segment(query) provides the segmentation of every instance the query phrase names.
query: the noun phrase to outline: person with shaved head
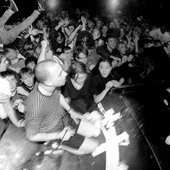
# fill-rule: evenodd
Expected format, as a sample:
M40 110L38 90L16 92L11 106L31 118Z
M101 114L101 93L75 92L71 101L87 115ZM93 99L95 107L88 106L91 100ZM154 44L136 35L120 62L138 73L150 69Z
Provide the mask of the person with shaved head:
M91 153L95 150L98 145L98 142L91 138L92 136L96 137L100 134L100 130L88 121L84 119L82 115L72 109L66 101L65 97L60 93L60 87L64 85L66 80L67 73L63 69L59 62L52 60L46 60L39 62L35 68L35 75L37 79L37 82L34 88L30 94L26 103L26 109L27 111L25 121L26 119L26 136L30 141L37 142L42 142L54 140L58 139L62 141L60 147L60 148L68 151L74 154L78 155ZM63 123L63 118L66 117L67 113L69 113L71 117L76 123L75 129L69 127L65 127ZM87 129L90 128L88 135L88 137L83 136L83 129Z

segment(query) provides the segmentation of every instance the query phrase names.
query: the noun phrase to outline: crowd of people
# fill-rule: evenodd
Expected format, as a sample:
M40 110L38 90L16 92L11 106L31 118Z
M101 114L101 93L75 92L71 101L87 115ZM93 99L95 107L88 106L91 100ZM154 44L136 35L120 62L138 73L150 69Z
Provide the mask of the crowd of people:
M97 137L101 135L100 129L95 126L94 122L102 119L102 115L98 112L91 109L96 104L102 101L111 89L120 87L123 85L132 85L140 83L150 82L165 81L168 89L169 82L170 56L170 31L163 26L151 25L141 16L136 17L132 24L124 19L113 18L111 15L94 15L85 10L76 9L75 11L63 10L59 13L54 13L46 12L43 0L38 0L38 8L26 19L19 23L14 23L11 25L5 25L8 19L18 10L17 6L13 0L10 0L10 6L0 19L0 103L0 120L4 126L3 132L11 121L17 127L25 127L26 134L26 138L31 141L39 143L58 139L62 141L61 148L77 155L92 153L97 147L101 141ZM168 137L166 143L170 144Z

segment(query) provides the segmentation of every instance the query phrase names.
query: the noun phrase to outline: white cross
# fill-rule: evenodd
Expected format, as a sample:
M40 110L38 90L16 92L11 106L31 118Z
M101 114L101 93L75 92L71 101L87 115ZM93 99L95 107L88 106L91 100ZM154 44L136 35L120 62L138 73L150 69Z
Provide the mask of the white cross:
M119 145L129 145L129 134L128 136L127 132L123 132L123 133L117 136L116 131L114 124L115 121L121 118L121 117L120 113L113 114L115 110L111 109L107 111L104 114L105 119L100 122L98 122L97 126L100 126L101 130L102 130L106 140L106 142L102 144L94 151L92 155L94 157L106 151L106 170L127 170L128 168L127 164L121 163L120 162L119 149Z

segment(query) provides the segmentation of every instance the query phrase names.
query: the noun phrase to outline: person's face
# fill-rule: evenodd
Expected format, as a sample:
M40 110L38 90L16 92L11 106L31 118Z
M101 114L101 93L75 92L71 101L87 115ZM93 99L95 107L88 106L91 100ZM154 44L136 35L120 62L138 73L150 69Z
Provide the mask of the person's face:
M120 31L120 35L122 38L125 34L124 29L121 28Z
M9 82L10 86L11 93L14 94L16 92L17 86L17 81L15 77L16 76L7 76L5 79Z
M108 76L110 73L112 69L111 65L106 61L107 62L101 62L99 65L99 69L101 76L105 78L108 77Z
M75 30L75 27L72 25L71 24L68 28L71 33Z
M34 69L36 65L33 61L29 63L28 62L27 67L30 68L31 70L35 70Z
M102 33L105 34L107 33L108 29L108 27L106 25L102 27Z
M73 59L73 52L70 48L70 50L66 50L65 52L67 60L68 59Z
M110 22L109 24L109 28L115 28L115 23L114 22Z
M94 29L93 32L93 39L95 40L99 38L100 36L101 35L99 30L98 29Z
M44 28L43 27L43 23L44 24L42 20L38 20L38 23L37 21L36 26L40 29Z
M87 23L88 27L88 28L92 28L94 24L93 22L89 20Z
M34 85L34 75L32 74L33 75L27 74L24 75L23 74L21 80L26 86L31 87Z
M114 49L116 48L117 43L117 39L115 38L108 38L108 41L106 43L109 48Z
M52 71L50 76L49 77L50 86L55 87L60 87L64 85L66 81L66 79L67 73L62 69L61 65L57 64L56 67L53 68L53 71Z
M135 48L135 44L132 42L131 42L129 47L130 51L133 51Z
M121 54L126 54L127 49L126 48L125 44L120 44L118 48L118 50L119 50Z
M114 22L116 26L119 26L119 22L118 19L114 19Z
M82 85L84 85L85 81L87 77L87 74L85 73L79 73L81 74L76 74L75 78L73 79L75 80L77 84Z
M60 44L65 40L60 36L59 35L56 39L56 41Z
M102 22L99 20L97 20L96 25L97 29L100 29L102 25Z
M150 31L147 27L144 31L144 35L149 36L149 33Z
M85 53L80 53L79 55L79 59L78 57L77 60L85 64L87 63L87 55L83 54Z

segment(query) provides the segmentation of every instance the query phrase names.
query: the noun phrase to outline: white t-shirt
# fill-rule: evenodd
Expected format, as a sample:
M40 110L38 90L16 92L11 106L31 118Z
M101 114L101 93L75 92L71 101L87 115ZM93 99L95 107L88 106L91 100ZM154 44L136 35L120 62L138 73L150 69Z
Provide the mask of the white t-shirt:
M0 117L1 119L5 119L7 116L6 112L5 111L2 103L3 103L8 99L9 99L11 95L10 86L9 82L6 80L0 77Z

